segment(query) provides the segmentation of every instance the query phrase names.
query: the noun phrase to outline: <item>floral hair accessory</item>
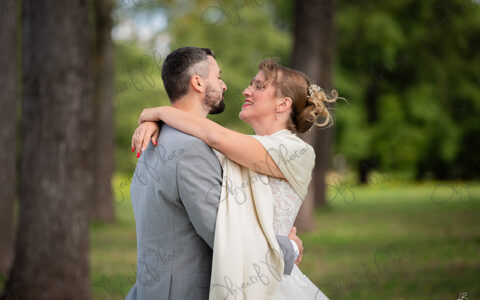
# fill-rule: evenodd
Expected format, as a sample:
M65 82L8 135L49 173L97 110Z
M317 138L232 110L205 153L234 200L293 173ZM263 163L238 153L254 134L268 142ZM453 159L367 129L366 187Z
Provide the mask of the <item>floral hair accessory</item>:
M307 98L310 98L314 93L314 91L321 91L321 89L318 85L314 84L311 84L308 88L308 94Z

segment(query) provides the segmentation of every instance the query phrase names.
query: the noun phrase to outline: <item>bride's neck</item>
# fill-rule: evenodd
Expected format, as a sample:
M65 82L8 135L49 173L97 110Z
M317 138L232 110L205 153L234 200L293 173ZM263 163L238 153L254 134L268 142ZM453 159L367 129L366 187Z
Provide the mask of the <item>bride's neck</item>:
M267 122L263 124L251 124L256 134L260 136L271 135L281 130L287 129L287 128L286 124L284 124L276 122Z

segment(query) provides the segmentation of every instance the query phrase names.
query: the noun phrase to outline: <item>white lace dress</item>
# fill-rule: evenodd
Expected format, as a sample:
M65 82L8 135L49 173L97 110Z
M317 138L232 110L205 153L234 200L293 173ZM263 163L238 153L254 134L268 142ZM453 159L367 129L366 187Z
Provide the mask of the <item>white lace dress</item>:
M271 188L274 201L274 230L276 235L288 235L293 225L301 205L303 201L292 188L288 182L280 179L269 177L269 183ZM295 264L290 275L284 275L276 293L275 300L284 300L307 299L317 300L324 299L328 299L311 281L308 277L304 275Z

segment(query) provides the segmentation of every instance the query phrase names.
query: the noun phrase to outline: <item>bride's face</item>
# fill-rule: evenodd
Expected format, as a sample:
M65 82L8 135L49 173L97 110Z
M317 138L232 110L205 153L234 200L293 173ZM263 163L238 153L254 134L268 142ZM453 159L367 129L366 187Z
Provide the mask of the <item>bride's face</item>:
M240 118L251 125L261 123L275 121L275 108L276 90L274 86L270 83L265 84L265 77L263 71L260 71L250 83L250 84L242 93L245 97L244 103L241 111L239 115Z

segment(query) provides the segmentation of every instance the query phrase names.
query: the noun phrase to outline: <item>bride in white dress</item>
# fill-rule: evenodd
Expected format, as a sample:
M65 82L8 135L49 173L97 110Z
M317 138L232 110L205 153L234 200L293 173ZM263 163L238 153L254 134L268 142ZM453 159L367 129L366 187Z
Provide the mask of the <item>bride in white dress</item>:
M335 102L338 98L335 90L330 97L319 87L311 83L306 75L298 71L278 65L276 60L269 59L260 63L259 72L243 92L245 99L239 117L254 128L256 135L250 136L227 129L208 119L190 114L172 107L162 107L147 109L142 112L139 122L160 120L172 127L201 139L211 147L217 150L234 163L268 176L268 183L273 201L273 232L277 235L288 235L292 227L306 193L314 163L314 153L311 147L293 134L297 132L304 133L314 125L323 126L330 124L331 116L326 107L327 102ZM275 289L273 299L279 300L306 299L328 299L300 270L295 264L292 273L282 277ZM215 90L214 79L210 73L208 78L204 78L206 84L205 99L201 99L201 104L205 101L223 101L223 93ZM278 157L274 158L265 143L268 139L284 141L291 144L282 151L283 144L275 142L271 145L280 146L276 152ZM142 149L154 132L142 131L140 135L144 141L135 141L135 148ZM308 153L293 163L293 167L285 166L302 156L303 150ZM320 124L316 122L319 116L324 121ZM222 97L216 99L219 92ZM215 265L215 251L214 247L214 267ZM265 296L261 299L273 298ZM217 231L215 242L217 245Z
M271 177L270 181L274 202L274 220L273 227L276 235L288 235L293 225L303 200L297 195L288 182ZM275 295L275 300L306 299L328 299L310 280L309 278L302 273L295 263L291 275L284 275Z

